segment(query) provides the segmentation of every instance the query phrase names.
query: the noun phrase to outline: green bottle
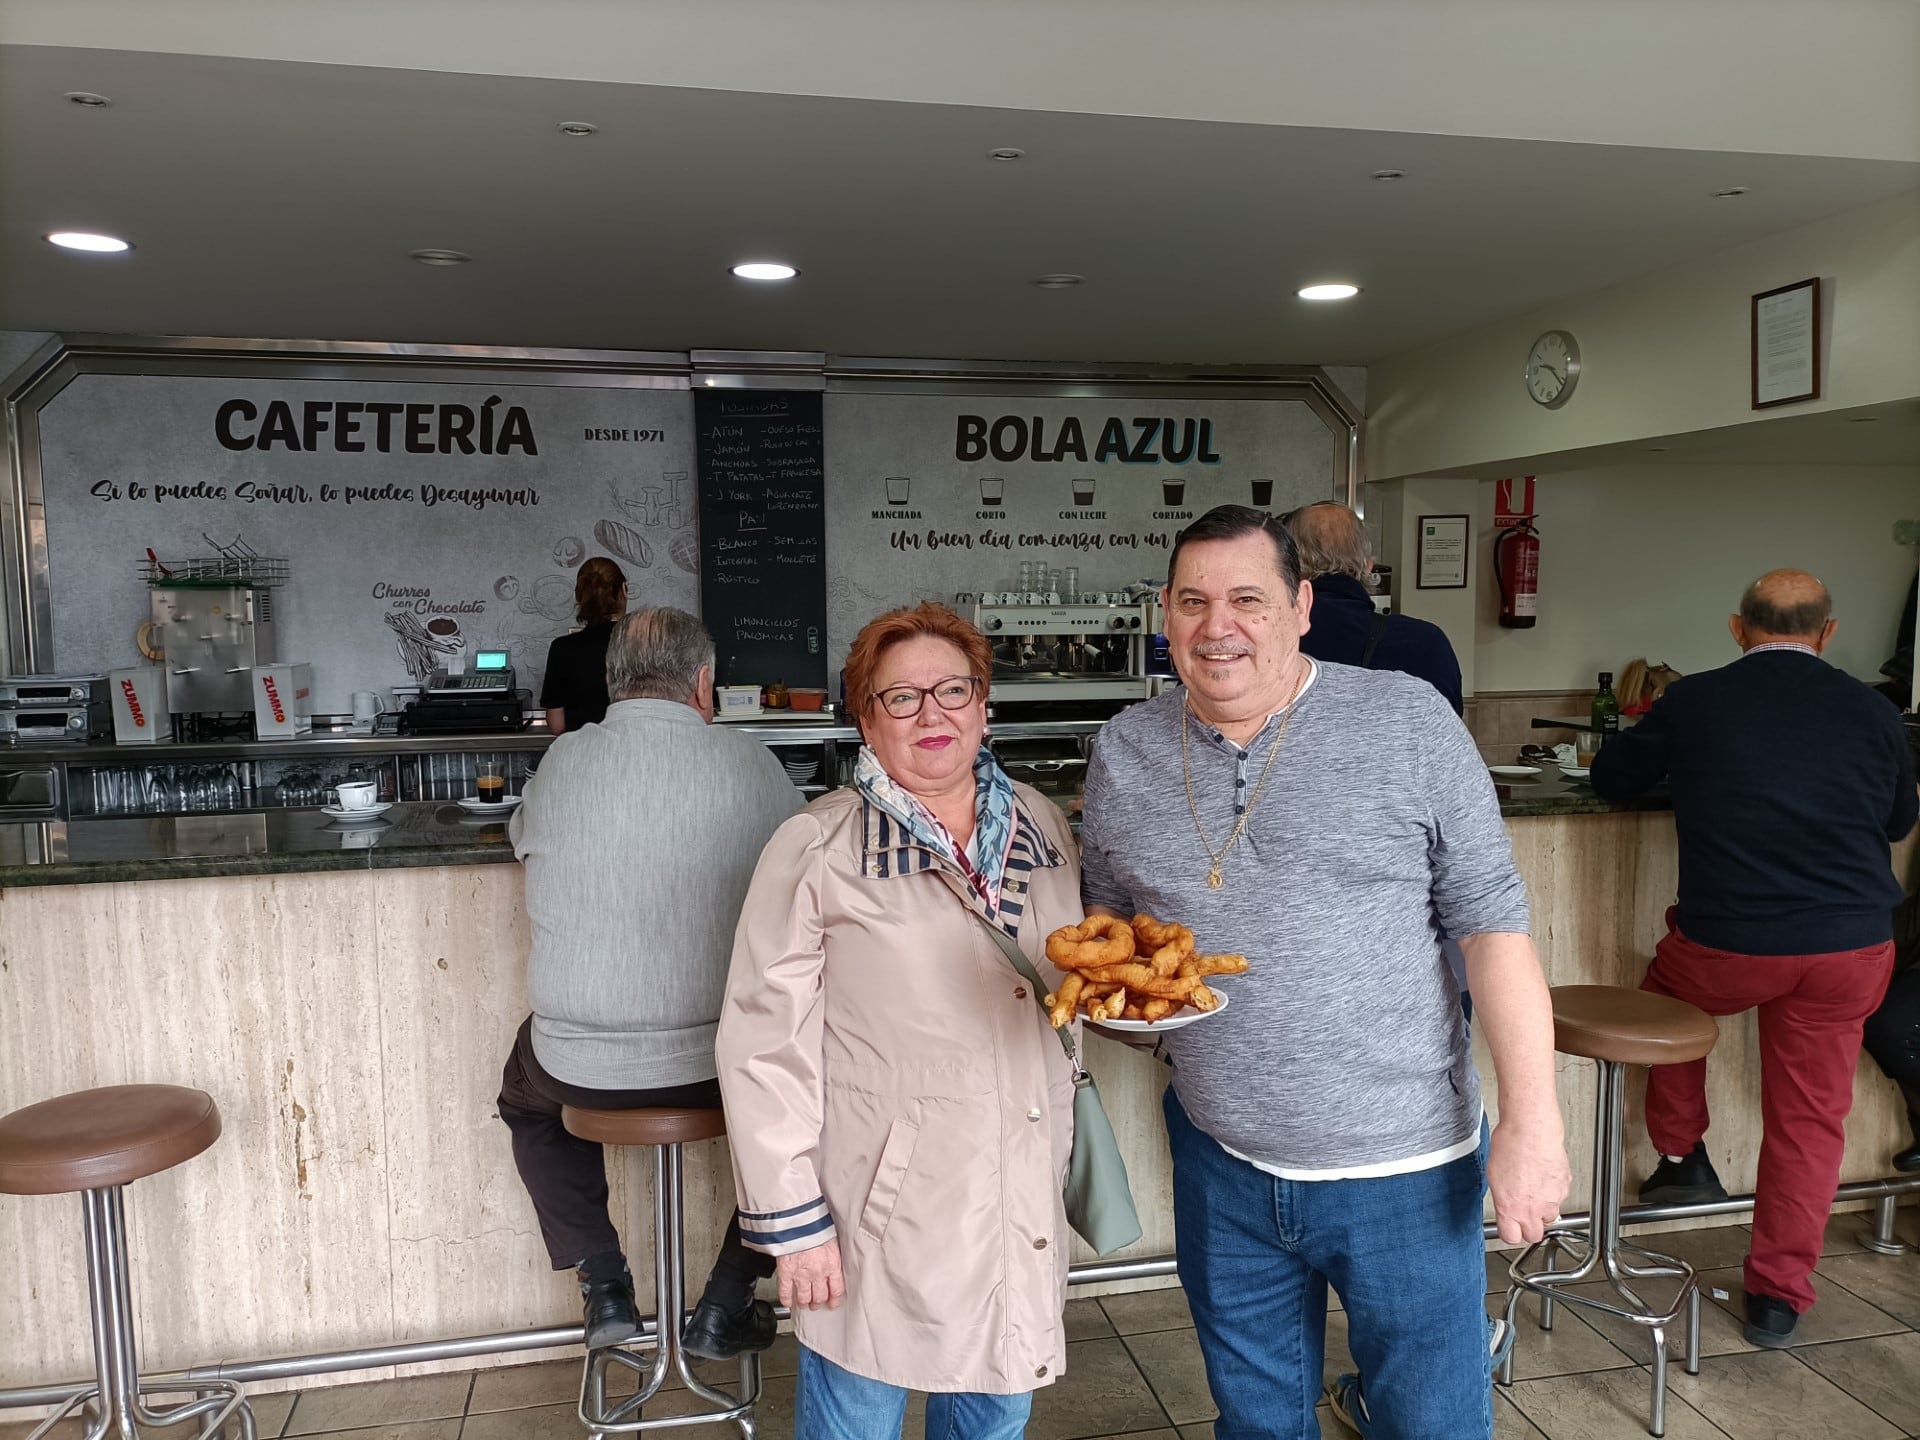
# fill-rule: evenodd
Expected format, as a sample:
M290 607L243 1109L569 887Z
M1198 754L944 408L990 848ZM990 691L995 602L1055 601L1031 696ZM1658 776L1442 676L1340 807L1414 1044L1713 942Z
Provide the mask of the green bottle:
M1620 728L1620 709L1618 701L1613 692L1613 675L1609 672L1600 672L1598 678L1598 691L1591 705L1591 724L1594 730L1604 735L1618 732Z

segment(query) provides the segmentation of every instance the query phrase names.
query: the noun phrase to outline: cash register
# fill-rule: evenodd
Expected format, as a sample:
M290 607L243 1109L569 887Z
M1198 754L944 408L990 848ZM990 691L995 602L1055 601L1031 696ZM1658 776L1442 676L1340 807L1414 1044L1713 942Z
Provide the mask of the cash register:
M523 729L527 720L506 650L482 650L475 652L471 668L459 673L437 668L425 686L421 697L405 709L399 726L403 733L420 734L496 733Z

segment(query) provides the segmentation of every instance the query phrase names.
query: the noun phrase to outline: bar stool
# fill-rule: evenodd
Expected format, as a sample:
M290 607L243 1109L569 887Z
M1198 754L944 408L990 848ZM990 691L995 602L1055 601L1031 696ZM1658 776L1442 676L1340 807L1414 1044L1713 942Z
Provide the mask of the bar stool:
M1598 1062L1592 1196L1586 1232L1557 1225L1512 1263L1505 1317L1511 1327L1522 1295L1531 1291L1540 1297L1541 1329L1550 1330L1555 1299L1583 1306L1646 1326L1654 1348L1649 1434L1663 1436L1666 1393L1667 1327L1686 1313L1686 1371L1700 1373L1699 1296L1694 1268L1684 1261L1621 1239L1626 1066L1684 1063L1707 1056L1719 1037L1716 1022L1698 1008L1674 998L1622 987L1579 985L1551 989L1556 1050ZM1662 1311L1640 1298L1629 1281L1672 1278L1679 1282L1670 1308ZM1591 1279L1605 1279L1625 1305L1564 1289ZM1510 1351L1497 1376L1502 1385L1512 1384L1513 1358ZM1554 1268L1555 1251L1564 1251L1575 1264L1568 1270ZM1537 1256L1542 1268L1527 1270Z
M254 1418L240 1386L225 1380L143 1382L139 1377L123 1208L123 1188L132 1181L179 1165L210 1147L221 1134L221 1119L213 1098L199 1090L168 1085L125 1085L74 1092L22 1108L0 1119L0 1193L27 1195L79 1193L83 1207L96 1383L72 1397L30 1433L28 1440L39 1440L83 1404L90 1414L85 1440L134 1440L141 1425L163 1427L198 1418L202 1437L217 1434L230 1419L238 1419L242 1440L255 1440ZM143 1402L146 1395L190 1392L197 1398L152 1410Z
M653 1147L654 1353L650 1366L625 1346L608 1347L587 1352L578 1414L594 1440L605 1434L631 1434L659 1428L731 1423L739 1428L744 1440L754 1440L754 1410L761 1389L760 1354L748 1351L740 1356L740 1385L737 1397L709 1387L692 1373L681 1340L686 1315L682 1145L725 1135L725 1117L719 1109L654 1108L606 1110L564 1106L563 1125L574 1136L608 1146ZM717 1407L690 1414L640 1418L641 1407L656 1396L671 1371L690 1392ZM642 1376L637 1393L608 1408L607 1368L617 1363Z

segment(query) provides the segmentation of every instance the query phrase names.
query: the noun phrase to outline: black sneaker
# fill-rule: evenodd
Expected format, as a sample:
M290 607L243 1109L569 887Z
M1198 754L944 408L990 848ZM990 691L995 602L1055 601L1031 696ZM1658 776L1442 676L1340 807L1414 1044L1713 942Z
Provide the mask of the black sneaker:
M775 1342L778 1320L770 1303L749 1297L743 1307L729 1312L716 1298L704 1297L695 1308L683 1333L683 1348L688 1355L707 1360L727 1360L747 1352L765 1351Z
M593 1350L614 1346L637 1335L640 1329L630 1274L593 1283L582 1281L583 1315L586 1349Z
M1660 1205L1694 1203L1725 1200L1728 1196L1713 1167L1702 1141L1696 1143L1691 1153L1677 1162L1662 1156L1654 1171L1641 1185L1638 1193L1641 1204Z
M1783 1349L1793 1345L1798 1316L1787 1302L1774 1296L1749 1292L1745 1297L1745 1338L1752 1344L1766 1348Z

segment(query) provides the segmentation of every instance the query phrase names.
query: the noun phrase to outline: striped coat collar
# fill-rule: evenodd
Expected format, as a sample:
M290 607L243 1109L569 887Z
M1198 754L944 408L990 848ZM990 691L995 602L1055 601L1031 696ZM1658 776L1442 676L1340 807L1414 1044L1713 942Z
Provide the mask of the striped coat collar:
M1017 939L1021 919L1025 911L1031 871L1062 867L1067 861L1023 807L1015 801L1013 833L1008 852L997 913L991 913L950 858L919 842L884 810L861 797L862 877L879 881L940 870L957 881L956 892L984 918Z

